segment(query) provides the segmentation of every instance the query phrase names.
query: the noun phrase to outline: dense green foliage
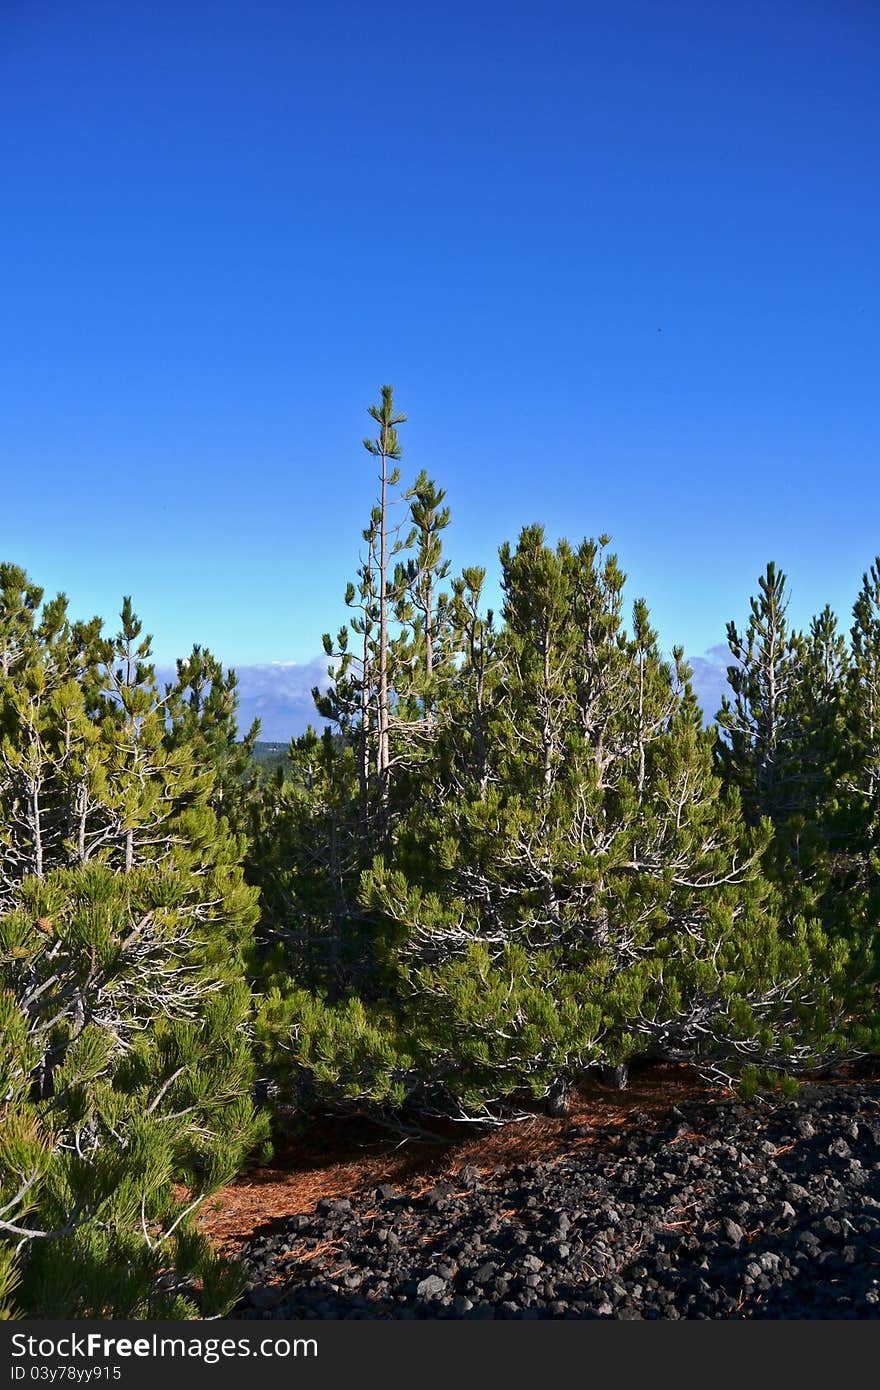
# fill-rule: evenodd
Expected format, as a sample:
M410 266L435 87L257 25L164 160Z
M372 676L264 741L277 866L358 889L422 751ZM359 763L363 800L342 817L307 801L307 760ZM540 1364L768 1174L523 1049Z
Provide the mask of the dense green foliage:
M186 699L200 675L190 662L164 696L156 687L147 640L126 599L119 636L107 640L99 623L72 624L63 597L47 603L19 569L5 564L0 570L0 1027L3 1038L0 1127L0 1233L13 1302L36 1316L186 1316L197 1308L191 1290L200 1286L199 1307L211 1313L228 1307L236 1289L191 1220L200 1200L230 1177L266 1129L252 1102L254 1071L248 1037L251 1003L245 967L257 913L257 893L244 882L239 842L214 806L233 795L223 784L249 749L232 748L230 765L221 765L218 744L234 733L234 693L207 654L196 654L216 683L216 697Z
M682 1059L745 1090L876 1049L880 870L880 560L866 573L847 638L827 608L801 633L788 626L786 577L769 564L743 627L728 625L730 695L707 728L681 650L663 654L644 599L625 605L625 577L607 538L550 544L537 524L501 548L502 611L486 609L482 567L451 574L442 543L451 519L444 491L423 472L401 491L402 416L385 386L365 446L376 471L376 494L347 596L351 621L324 643L332 682L314 701L330 728L295 739L285 751L238 732L236 677L198 645L161 690L129 599L112 638L99 620L72 622L63 595L48 601L18 567L0 567L0 1316L183 1316L227 1310L237 1286L197 1229L197 1209L267 1137L272 1101L276 1117L330 1108L406 1124L433 1115L500 1121L538 1100L558 1109L585 1068L604 1067L622 1083L635 1058Z
M550 546L534 524L500 552L504 605L498 618L482 605L483 569L469 568L450 580L441 540L451 517L442 492L424 473L397 498L401 416L384 387L367 449L378 462L377 491L355 580L346 591L353 621L326 643L333 686L316 703L336 732L294 741L287 772L266 789L255 822L251 870L263 889L263 970L258 1030L263 1061L285 1103L305 1108L316 1099L372 1114L392 1111L497 1116L529 1096L558 1101L585 1067L601 1063L623 1077L629 1058L689 1059L709 1073L753 1082L873 1048L875 1041L878 780L877 673L880 648L876 570L865 581L849 646L826 609L805 634L787 631L785 578L769 566L744 634L729 625L731 695L713 728L705 728L681 651L663 657L644 600L636 600L626 625L623 574L605 539ZM393 502L409 503L405 524L391 525Z

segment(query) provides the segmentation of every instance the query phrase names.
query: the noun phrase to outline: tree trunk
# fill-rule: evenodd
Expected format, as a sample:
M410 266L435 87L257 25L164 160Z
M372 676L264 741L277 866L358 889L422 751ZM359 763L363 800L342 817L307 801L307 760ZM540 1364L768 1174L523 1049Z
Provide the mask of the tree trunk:
M389 795L389 749L388 726L389 722L388 699L388 685L387 550L388 546L387 529L387 486L388 482L386 440L387 428L383 426L382 447L380 538L380 653L378 729L378 766L380 803L383 813L387 807Z

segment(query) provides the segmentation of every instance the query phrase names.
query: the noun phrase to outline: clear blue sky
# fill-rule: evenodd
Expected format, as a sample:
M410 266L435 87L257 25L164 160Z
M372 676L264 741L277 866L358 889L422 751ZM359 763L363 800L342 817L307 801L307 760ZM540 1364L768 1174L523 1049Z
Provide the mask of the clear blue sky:
M406 476L426 466L449 490L453 563L493 563L498 544L532 519L572 539L609 530L636 592L645 592L666 646L681 640L693 656L723 640L726 619L744 614L756 574L772 556L792 577L798 621L829 599L846 617L863 570L880 548L880 181L880 12L873 0L651 0L362 4L353 0L100 0L0 0L0 397L0 554L23 564L49 589L66 588L77 614L112 614L131 591L165 662L201 640L231 664L310 660L344 612L340 601L373 494L364 408L390 380L411 421L404 431Z

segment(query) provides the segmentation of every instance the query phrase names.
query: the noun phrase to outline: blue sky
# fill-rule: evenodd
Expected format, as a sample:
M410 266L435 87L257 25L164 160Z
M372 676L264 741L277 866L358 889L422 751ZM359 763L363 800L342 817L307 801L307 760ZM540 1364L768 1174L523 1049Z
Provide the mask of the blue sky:
M201 0L0 0L0 387L1 549L49 589L65 588L76 612L112 614L130 591L166 663L199 640L236 666L313 661L324 629L336 627L373 491L364 410L386 380L411 418L404 432L406 476L425 466L449 490L452 564L494 563L498 543L538 519L553 537L610 532L635 593L645 593L665 645L681 641L695 658L722 641L727 618L744 615L757 572L773 557L793 580L793 617L802 623L827 600L847 615L864 569L880 548L879 201L880 14L872 0L776 0L712 6L701 0L440 4Z

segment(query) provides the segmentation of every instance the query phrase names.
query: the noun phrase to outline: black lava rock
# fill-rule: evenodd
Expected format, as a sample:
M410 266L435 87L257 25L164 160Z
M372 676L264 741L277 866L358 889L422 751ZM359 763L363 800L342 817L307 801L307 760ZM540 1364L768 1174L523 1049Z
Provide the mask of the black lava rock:
M418 1199L384 1182L365 1198L323 1198L312 1211L287 1218L248 1243L240 1258L249 1289L235 1315L242 1318L664 1318L879 1318L880 1307L880 1084L868 1081L854 1086L802 1088L795 1101L759 1110L728 1102L695 1102L672 1110L663 1134L636 1124L616 1147L573 1143L569 1154L483 1175L472 1165L460 1169L453 1184L441 1182Z

